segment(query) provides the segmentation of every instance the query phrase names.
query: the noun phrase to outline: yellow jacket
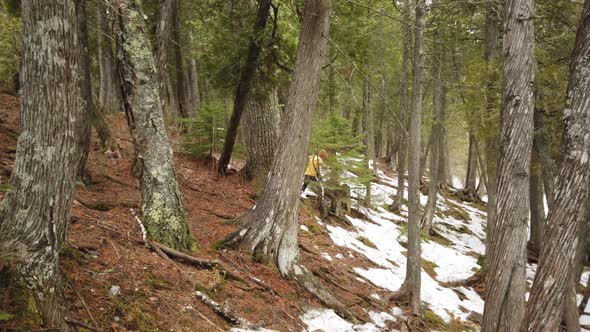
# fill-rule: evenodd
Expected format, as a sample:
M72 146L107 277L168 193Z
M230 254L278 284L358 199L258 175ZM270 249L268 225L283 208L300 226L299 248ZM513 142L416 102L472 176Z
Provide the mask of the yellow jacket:
M306 175L314 177L317 177L320 169L320 165L324 162L323 161L320 157L316 155L311 155L313 156L308 156L308 164L305 172L305 176Z

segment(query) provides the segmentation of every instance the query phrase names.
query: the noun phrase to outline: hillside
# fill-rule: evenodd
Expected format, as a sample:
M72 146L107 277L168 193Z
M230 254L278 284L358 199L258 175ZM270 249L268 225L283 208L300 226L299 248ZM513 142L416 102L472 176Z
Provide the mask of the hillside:
M343 319L330 309L326 308L294 281L283 280L270 264L259 263L239 252L219 248L220 240L235 228L237 218L253 206L255 193L237 174L227 177L218 177L210 164L190 157L177 148L176 166L190 227L200 246L194 257L204 260L219 262L218 266L195 266L179 260L168 261L141 242L141 230L136 218L139 200L137 183L130 173L133 147L123 114L113 114L107 118L119 142L122 158L115 159L105 155L100 149L93 134L89 164L94 185L77 187L67 242L61 253L66 293L74 319L86 325L113 331L224 331L238 327L254 330L258 327L278 331L388 331L406 328L407 318L403 304L387 303L387 295L401 286L405 272L406 209L399 215L387 211L384 207L396 191L397 181L394 174L380 169L379 180L372 184L372 209L355 204L352 215L343 220L319 218L317 198L304 199L300 211L300 252L303 265L312 271L332 293L344 303L354 317ZM463 287L459 284L479 270L479 257L485 252L485 213L482 206L458 202L449 194L438 201L435 220L436 236L423 235L422 248L422 299L427 309L424 321L418 326L420 330L454 330L477 329L483 309L482 288ZM0 97L0 174L2 183L6 183L15 156L18 121L18 100L3 93ZM12 314L20 309L9 285L0 292L0 312ZM36 330L36 321L19 321L1 318L0 329ZM203 301L206 296L232 312L224 318ZM527 278L532 282L535 265L529 265ZM232 315L242 319L240 324L230 320ZM582 323L590 322L590 316L583 316Z

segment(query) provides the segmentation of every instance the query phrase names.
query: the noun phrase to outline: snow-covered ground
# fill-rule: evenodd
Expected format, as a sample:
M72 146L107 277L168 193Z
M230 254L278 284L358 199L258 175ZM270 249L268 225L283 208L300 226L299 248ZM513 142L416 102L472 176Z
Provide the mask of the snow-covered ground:
M424 304L445 322L458 321L468 326L478 327L478 322L470 321L475 317L481 317L484 305L482 298L471 288L449 286L449 282L463 280L473 275L479 268L477 257L485 252L485 235L486 213L467 203L452 202L468 216L467 220L457 220L447 211L458 208L439 196L434 223L437 231L450 242L443 244L430 240L422 239L422 258L432 263L428 263L429 271L422 269L422 286L421 297ZM402 285L406 271L406 250L403 244L407 241L406 234L407 209L403 208L400 215L385 210L382 206L391 203L391 197L396 194L397 180L379 171L380 183L371 184L372 208L357 207L373 222L347 217L354 227L353 230L327 224L318 219L318 225L325 228L335 245L345 248L349 254L355 253L364 256L377 266L372 268L353 267L359 283L370 283L385 290L395 291ZM307 331L381 331L387 320L398 320L402 314L400 308L392 307L389 312L368 313L374 322L356 326L336 315L333 310L312 308L299 318L308 326ZM527 265L527 279L532 283L536 266L532 264ZM342 255L333 257L325 252L322 257L330 261L340 259ZM365 187L352 189L358 195L364 195ZM583 316L581 320L582 324L590 324L590 316ZM421 204L426 205L427 196L421 194ZM582 280L586 283L590 273L584 273ZM369 246L364 239L369 239ZM376 298L380 297L376 294L372 294Z

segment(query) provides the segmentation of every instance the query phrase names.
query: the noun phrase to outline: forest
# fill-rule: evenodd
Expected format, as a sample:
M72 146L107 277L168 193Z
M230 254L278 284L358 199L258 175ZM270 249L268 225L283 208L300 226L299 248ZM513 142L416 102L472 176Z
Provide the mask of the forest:
M0 331L300 331L319 332L436 331L590 331L590 0L0 0Z

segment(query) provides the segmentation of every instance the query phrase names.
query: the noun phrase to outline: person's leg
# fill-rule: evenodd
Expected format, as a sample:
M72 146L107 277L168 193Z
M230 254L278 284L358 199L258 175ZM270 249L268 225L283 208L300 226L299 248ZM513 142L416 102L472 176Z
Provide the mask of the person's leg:
M302 193L305 192L306 189L311 180L309 176L307 175L305 175L304 178L303 187L302 185L301 191Z

